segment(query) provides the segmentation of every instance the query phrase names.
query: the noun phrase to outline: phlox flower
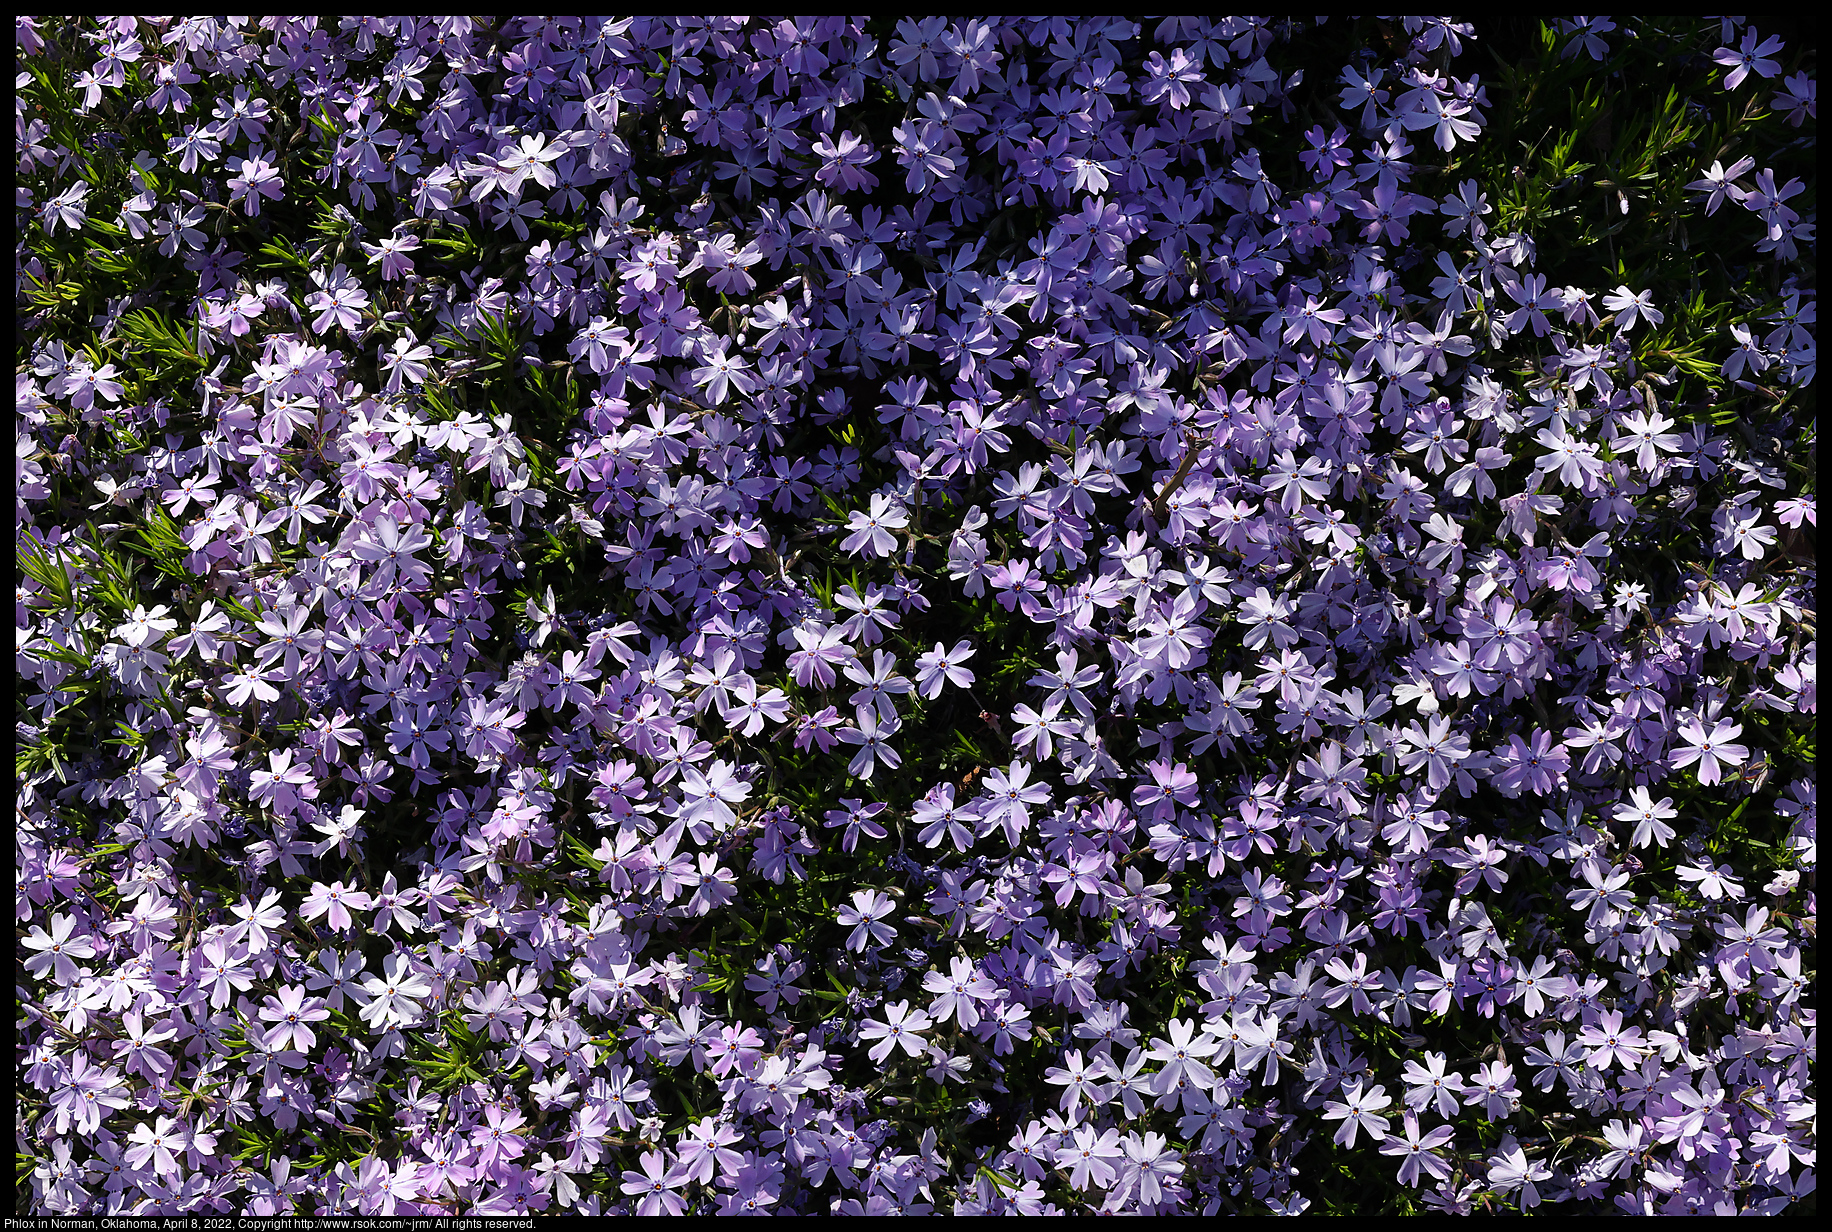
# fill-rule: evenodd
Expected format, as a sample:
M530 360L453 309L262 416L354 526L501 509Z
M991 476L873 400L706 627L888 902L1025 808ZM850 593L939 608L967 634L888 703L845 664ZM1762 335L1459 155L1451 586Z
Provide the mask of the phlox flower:
M1674 828L1666 823L1678 815L1670 795L1655 803L1647 787L1637 786L1631 789L1629 802L1616 806L1615 821L1634 824L1630 841L1635 848L1643 848L1655 842L1664 849L1675 834Z
M693 1178L679 1167L669 1168L666 1151L644 1151L639 1158L640 1171L627 1170L623 1171L621 1189L623 1193L639 1198L636 1213L642 1216L664 1215L671 1217L683 1215L686 1210L685 1203L675 1191L683 1187Z
M894 505L891 498L882 493L875 493L871 496L869 512L854 511L849 516L848 530L852 532L840 545L841 550L850 553L864 552L867 556L888 557L896 548L896 539L890 532L909 526L909 515Z
M353 913L369 910L373 905L373 899L369 894L345 885L341 880L330 884L315 882L299 910L300 919L308 921L324 916L330 928L341 930L352 927L356 921Z
M849 853L855 850L858 837L862 833L871 838L879 839L887 837L888 832L874 818L884 811L885 806L880 802L866 803L860 799L849 798L840 800L842 809L828 811L825 816L826 828L846 828L841 842L843 850Z
M1621 454L1634 451L1637 464L1643 471L1653 471L1661 452L1677 452L1681 447L1682 437L1669 431L1677 422L1655 411L1644 414L1638 410L1625 415L1618 423L1618 434L1610 443L1611 449Z
M1718 720L1708 733L1698 717L1690 717L1681 725L1679 735L1685 744L1669 753L1670 764L1677 770L1696 763L1699 782L1707 787L1720 782L1723 768L1740 766L1748 759L1748 747L1731 742L1742 732L1742 726L1728 719Z
M976 653L971 644L964 640L956 643L952 650L945 650L942 643L937 642L933 650L920 655L916 661L916 682L918 690L924 698L933 699L939 696L945 684L951 683L960 688L970 688L975 680L974 673L962 665Z
M428 374L428 361L433 357L434 351L431 345L419 343L412 330L405 330L390 348L377 351L383 370L389 373L385 388L389 394L398 393L404 384L418 386L424 384Z
M894 716L886 719L874 708L861 706L855 712L856 726L842 728L838 734L840 741L860 746L848 765L848 772L861 779L869 780L880 762L893 770L901 764L901 756L886 742L901 728L901 721Z
M887 945L897 935L894 926L884 921L896 910L894 900L876 890L860 890L852 893L852 904L838 907L837 918L839 924L853 928L847 943L850 950L863 951L868 944Z
M1510 1134L1504 1141L1500 1150L1488 1160L1488 1185L1498 1193L1505 1194L1517 1189L1522 1189L1521 1205L1529 1210L1538 1205L1541 1199L1536 1183L1551 1178L1552 1169L1546 1162L1538 1160L1528 1161L1522 1149Z
M1096 1052L1091 1063L1086 1062L1078 1049L1072 1049L1064 1054L1063 1067L1050 1067L1045 1070L1045 1082L1064 1087L1061 1102L1062 1111L1069 1115L1085 1098L1092 1107L1098 1107L1106 1101L1107 1089L1101 1080L1111 1074L1111 1067L1106 1057Z
M1561 52L1561 59L1571 59L1581 50L1592 59L1600 62L1606 58L1609 50L1607 43L1601 36L1617 29L1615 23L1608 18L1587 16L1568 20L1562 19L1558 22L1561 32L1571 35Z
M957 956L951 959L949 972L930 971L924 978L923 989L936 995L927 1009L936 1022L946 1022L953 1018L964 1029L973 1029L980 1021L979 1003L993 999L998 994L998 987L993 981L981 976L970 959Z
M380 275L384 281L398 280L414 270L414 262L408 254L420 248L421 244L419 238L411 233L398 231L394 234L382 238L378 245L360 244L372 265L380 263Z
M328 1019L330 1011L324 998L308 996L304 988L289 984L279 988L277 997L270 995L263 998L263 1007L258 1014L261 1019L274 1024L267 1034L267 1045L275 1050L293 1048L306 1053L314 1046L316 1037L309 1024Z
M432 991L432 982L414 969L408 955L392 954L384 962L384 974L380 976L370 975L363 980L363 988L369 999L360 1011L360 1017L378 1029L407 1025L418 1020L421 1014L421 1003Z
M957 851L965 852L972 846L980 816L972 801L956 804L954 784L942 783L932 789L913 806L913 823L919 827L917 839L930 849L940 846L943 841L952 841Z
M1472 118L1473 109L1470 103L1461 99L1444 97L1435 91L1420 91L1415 109L1402 114L1399 119L1406 130L1433 129L1433 139L1438 148L1447 152L1453 149L1459 140L1466 142L1474 141L1481 133L1480 116Z
M982 1015L976 1033L980 1039L992 1042L995 1056L1009 1055L1014 1051L1016 1043L1030 1038L1034 1030L1028 1007L1001 998L994 1001Z
M1735 179L1754 168L1755 160L1749 156L1734 161L1729 168L1723 167L1720 160L1714 160L1712 166L1702 174L1702 178L1685 186L1689 191L1707 192L1706 209L1707 216L1713 215L1726 199L1739 204L1748 192L1734 183Z
M1620 285L1614 291L1604 296L1604 307L1616 316L1616 326L1618 334L1627 332L1643 319L1651 325L1657 326L1664 321L1664 314L1653 308L1651 291L1635 292L1625 285Z
M189 1138L184 1121L160 1115L154 1124L143 1123L135 1127L128 1139L132 1144L125 1154L125 1162L132 1168L139 1169L149 1165L159 1173L172 1174L178 1169L177 1158L189 1145Z
M933 1020L921 1010L912 1010L908 999L885 1005L885 1019L864 1018L858 1030L861 1039L877 1041L868 1053L873 1063L883 1065L899 1046L910 1056L921 1056L928 1046L919 1034L930 1029Z
M983 779L984 790L990 801L983 814L980 832L985 833L1002 826L1012 847L1017 849L1019 836L1028 826L1030 821L1029 806L1047 803L1051 793L1047 784L1029 782L1033 766L1023 761L1013 761L1007 769L993 768Z
M267 160L266 154L257 148L253 153L253 157L234 160L238 170L228 182L231 204L242 202L249 217L260 215L262 197L278 201L283 195L282 178L278 167Z
M1093 1126L1084 1125L1075 1129L1072 1141L1056 1150L1057 1165L1069 1169L1069 1183L1079 1190L1086 1190L1091 1186L1101 1188L1111 1185L1120 1175L1120 1162L1126 1157L1119 1131L1111 1128L1100 1130Z
M1512 1066L1503 1062L1496 1061L1481 1065L1466 1085L1464 1102L1467 1107L1482 1107L1487 1118L1493 1120L1505 1120L1518 1097Z
M1803 71L1785 78L1784 89L1776 92L1770 103L1771 110L1786 113L1787 122L1798 129L1809 118L1816 118L1816 81Z
M1461 1074L1447 1070L1447 1059L1443 1053L1425 1052L1422 1061L1408 1060L1404 1066L1403 1078L1407 1088L1405 1102L1412 1110L1421 1112L1430 1107L1435 1107L1439 1116L1454 1117L1460 1105L1458 1098L1468 1086Z
M1744 896L1744 886L1734 879L1733 871L1729 865L1714 865L1708 860L1698 865L1679 865L1675 870L1678 877L1683 881L1695 884L1702 895L1710 901L1724 898L1739 899Z
M1721 46L1713 51L1713 61L1730 69L1724 79L1724 89L1736 90L1752 72L1766 78L1772 78L1780 72L1780 64L1776 61L1766 58L1780 52L1785 46L1780 38L1773 36L1763 39L1754 27L1745 30L1737 49Z
M121 639L128 646L141 646L158 640L178 627L178 621L166 617L171 608L163 604L149 610L137 604L125 622L112 630L111 636Z
M1816 526L1816 498L1812 496L1801 496L1778 501L1774 507L1774 513L1782 524L1790 528L1798 528L1804 523Z
M1054 739L1074 734L1080 727L1076 722L1058 718L1062 703L1058 701L1049 701L1041 713L1024 704L1018 705L1010 715L1014 730L1012 740L1014 749L1025 752L1041 760L1047 760L1054 753Z
M1639 1066L1646 1049L1640 1027L1622 1027L1623 1014L1616 1010L1605 1010L1600 1013L1595 1022L1585 1025L1578 1034L1577 1041L1587 1049L1586 1063L1601 1069L1607 1069L1613 1064L1620 1064L1625 1071L1631 1071Z
M1392 1103L1383 1086L1377 1085L1370 1090L1364 1089L1364 1082L1357 1080L1342 1087L1342 1101L1325 1101L1323 1118L1343 1122L1332 1139L1343 1146L1352 1147L1360 1130L1365 1128L1377 1142L1385 1137L1390 1129L1390 1120L1377 1114Z
M1540 445L1551 451L1539 458L1535 465L1542 472L1558 471L1561 481L1574 488L1588 492L1603 475L1604 464L1598 457L1595 443L1569 436L1562 431L1541 428L1535 438Z
M1442 1180L1450 1176L1450 1167L1434 1152L1455 1140L1454 1126L1440 1125L1421 1135L1417 1112L1406 1111L1402 1119L1403 1134L1389 1134L1380 1145L1381 1154L1401 1157L1402 1161L1398 1174L1400 1183L1417 1186L1421 1169L1435 1180Z
M705 363L693 372L694 382L706 390L708 402L712 405L721 404L735 387L740 393L750 393L756 389L756 379L748 373L748 363L741 357L728 357L722 349L715 349L705 357Z
M721 759L714 761L704 772L693 766L682 767L681 774L683 801L680 817L693 828L697 837L708 831L724 833L737 823L737 816L729 806L749 798L751 785L737 777L735 767Z
M51 918L51 930L48 934L37 924L32 925L29 936L21 939L21 944L36 952L27 958L24 965L30 974L41 976L49 969L59 984L68 984L76 978L78 970L74 959L94 957L97 951L95 938L87 933L75 935L77 920L68 914L57 914Z

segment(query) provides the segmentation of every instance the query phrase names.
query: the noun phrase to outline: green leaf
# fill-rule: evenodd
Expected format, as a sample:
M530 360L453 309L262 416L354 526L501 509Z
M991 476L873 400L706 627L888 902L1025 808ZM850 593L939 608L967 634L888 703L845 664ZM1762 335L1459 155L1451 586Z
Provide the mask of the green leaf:
M564 833L563 837L569 854L574 861L594 872L601 870L604 866L605 862L596 858L591 850L581 839L570 833Z
M52 549L34 544L18 557L21 570L55 600L58 609L67 610L74 607L74 584L63 561L61 551L53 556Z
M308 259L295 248L289 238L284 235L277 235L261 247L258 253L257 268L280 268L291 269L301 273L308 272L311 267Z
M164 359L202 366L204 361L184 329L154 308L141 308L122 317L117 331L130 341Z

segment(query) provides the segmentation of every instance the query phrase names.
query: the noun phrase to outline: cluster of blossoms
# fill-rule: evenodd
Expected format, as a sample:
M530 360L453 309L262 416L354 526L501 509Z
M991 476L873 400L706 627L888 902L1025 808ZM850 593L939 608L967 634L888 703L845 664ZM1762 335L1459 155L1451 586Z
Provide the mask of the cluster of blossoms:
M1303 1211L1319 1158L1361 1150L1436 1211L1560 1202L1639 1213L1778 1211L1811 1187L1816 703L1810 467L1782 452L1815 369L1812 212L1802 184L1744 157L1694 166L1693 203L1740 219L1776 290L1707 342L1714 384L1773 415L1726 433L1636 346L1677 309L1638 285L1554 286L1527 231L1497 232L1492 186L1444 170L1479 146L1492 102L1459 66L1475 31L1450 19L1394 19L1325 73L1293 67L1343 23L1189 19L358 18L18 20L18 297L30 340L17 378L20 742L35 753L18 792L19 1136L37 1212L954 1213ZM1711 78L1812 129L1814 81L1781 74L1781 42L1726 18ZM70 253L128 281L97 319L72 322ZM1635 32L1582 18L1562 54L1605 59ZM1775 820L1766 847L1726 842L1722 817ZM98 742L63 761L44 751L80 719Z

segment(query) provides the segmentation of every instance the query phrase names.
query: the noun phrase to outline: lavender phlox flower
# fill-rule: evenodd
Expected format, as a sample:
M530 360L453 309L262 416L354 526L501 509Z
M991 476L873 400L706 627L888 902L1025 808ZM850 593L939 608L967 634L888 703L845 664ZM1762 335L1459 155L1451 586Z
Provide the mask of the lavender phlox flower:
M1552 1172L1549 1165L1539 1160L1529 1161L1513 1136L1509 1135L1503 1141L1500 1150L1487 1161L1489 1186L1501 1194L1509 1193L1517 1189L1522 1191L1521 1202L1524 1207L1530 1209L1538 1205L1541 1199L1536 1183L1551 1178Z
M1733 742L1743 729L1742 725L1728 719L1717 720L1708 732L1698 716L1690 716L1680 725L1679 735L1685 744L1669 753L1670 764L1677 769L1696 764L1699 782L1707 787L1720 781L1723 768L1741 766L1749 757L1749 748Z
M1816 81L1805 72L1800 72L1791 75L1785 79L1783 89L1776 92L1770 103L1771 110L1785 112L1787 121L1792 126L1798 128L1809 118L1816 118Z
M1724 898L1739 899L1744 896L1744 888L1741 882L1735 880L1734 872L1729 865L1717 865L1707 860L1697 864L1680 864L1675 871L1680 880L1695 884L1702 895L1709 900Z
M1651 291L1634 292L1627 285L1619 285L1613 292L1604 296L1604 307L1616 316L1617 333L1625 333L1641 320L1658 327L1665 320L1664 314L1653 308Z
M24 961L27 972L42 976L48 969L59 984L69 984L75 980L79 971L74 959L94 957L98 952L95 938L87 933L76 934L77 918L67 914L56 914L51 919L51 929L49 933L37 924L32 925L30 935L22 939L22 944L35 952Z
M1609 50L1608 44L1601 36L1616 30L1616 24L1607 17L1586 16L1569 19L1559 19L1557 24L1561 33L1570 35L1561 52L1561 59L1572 59L1581 50L1593 60L1600 61L1605 59Z
M1594 1067L1606 1069L1613 1064L1620 1064L1626 1071L1638 1068L1647 1050L1641 1029L1633 1026L1623 1027L1623 1013L1616 1010L1604 1010L1597 1014L1594 1021L1587 1022L1578 1033L1577 1041L1587 1049L1586 1062Z
M1051 793L1047 783L1030 781L1033 768L1028 762L1014 760L1007 768L992 768L983 778L983 788L987 801L978 830L982 836L1002 827L1012 848L1018 847L1018 836L1028 828L1030 821L1030 806L1047 803Z
M1102 1080L1112 1075L1112 1066L1104 1055L1096 1053L1091 1062L1085 1061L1079 1049L1072 1049L1064 1054L1063 1067L1051 1067L1045 1070L1045 1082L1064 1087L1060 1103L1064 1114L1071 1114L1085 1098L1092 1107L1098 1107L1106 1101L1108 1089Z
M895 909L895 903L891 898L875 890L862 890L853 892L851 904L839 906L836 917L840 925L853 928L848 940L848 948L861 951L871 944L887 946L896 935L894 926L885 922Z
M696 766L686 766L681 769L682 803L680 817L694 832L699 841L705 841L702 835L713 832L723 833L737 824L737 816L730 806L750 798L751 785L738 777L737 768L722 759L716 759L703 772Z
M881 839L887 837L887 831L874 819L884 811L885 806L880 802L867 803L854 797L840 800L841 809L828 811L824 818L827 829L845 827L842 845L844 850L850 852L855 849L858 837L862 833L868 837Z
M876 707L860 706L855 711L855 725L839 729L838 737L842 742L860 746L848 765L848 772L859 778L869 780L879 763L894 769L901 764L901 755L887 743L900 729L903 723L894 714L887 718Z
M1380 1084L1366 1090L1362 1080L1342 1084L1342 1100L1325 1100L1323 1119L1343 1122L1332 1139L1342 1146L1353 1147L1359 1131L1365 1128L1377 1142L1386 1137L1391 1126L1390 1119L1377 1114L1393 1102Z
M1780 72L1780 63L1767 58L1781 51L1784 45L1780 38L1773 36L1763 39L1754 27L1745 30L1737 48L1719 46L1713 53L1713 61L1730 69L1723 82L1725 90L1736 90L1752 72L1766 78L1772 78Z

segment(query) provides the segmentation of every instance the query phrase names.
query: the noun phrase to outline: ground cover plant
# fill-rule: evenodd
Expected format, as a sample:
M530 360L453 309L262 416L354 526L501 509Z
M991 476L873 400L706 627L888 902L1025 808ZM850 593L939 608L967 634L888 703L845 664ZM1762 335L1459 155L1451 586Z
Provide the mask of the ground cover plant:
M16 27L17 1208L34 1213L1523 1213L1810 1213L1814 1178L1816 58L1811 36L1770 19L594 19L19 18Z

